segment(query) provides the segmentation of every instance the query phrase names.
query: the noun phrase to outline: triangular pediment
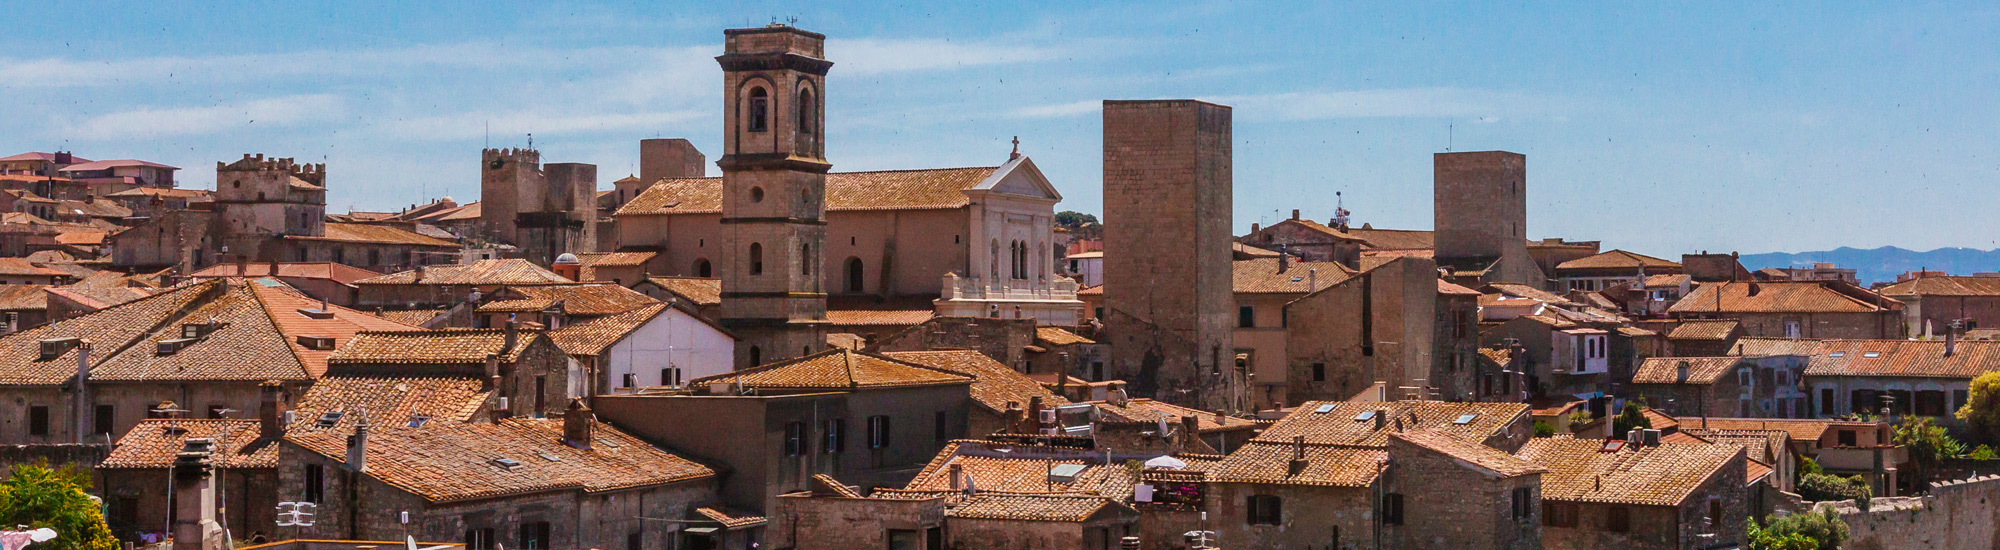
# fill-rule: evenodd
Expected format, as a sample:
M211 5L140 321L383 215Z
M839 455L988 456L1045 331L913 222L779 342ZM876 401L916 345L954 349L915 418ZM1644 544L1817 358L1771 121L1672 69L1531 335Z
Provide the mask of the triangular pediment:
M987 192L1057 201L1062 200L1062 196L1035 165L1026 155L1010 160L998 168L977 186L967 190L968 193Z

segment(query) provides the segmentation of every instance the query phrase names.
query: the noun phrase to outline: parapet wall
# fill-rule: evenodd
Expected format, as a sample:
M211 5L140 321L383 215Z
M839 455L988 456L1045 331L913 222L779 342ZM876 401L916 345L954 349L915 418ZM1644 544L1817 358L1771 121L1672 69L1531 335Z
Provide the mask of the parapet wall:
M2000 548L2000 474L1936 483L1927 495L1916 497L1886 497L1872 499L1870 511L1861 512L1852 500L1819 503L1813 510L1831 509L1849 524L1851 538L1842 548L1850 550L1878 550L1920 548Z

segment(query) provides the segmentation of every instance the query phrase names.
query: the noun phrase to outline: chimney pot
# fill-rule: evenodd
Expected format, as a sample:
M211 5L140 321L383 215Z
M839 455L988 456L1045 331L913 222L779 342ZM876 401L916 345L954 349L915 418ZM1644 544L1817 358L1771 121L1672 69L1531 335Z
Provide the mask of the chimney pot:
M594 414L591 409L586 406L581 398L572 398L564 415L564 440L569 446L581 449L590 449L594 438Z
M1296 220L1300 219L1301 213L1300 209L1293 209L1291 213L1291 219Z

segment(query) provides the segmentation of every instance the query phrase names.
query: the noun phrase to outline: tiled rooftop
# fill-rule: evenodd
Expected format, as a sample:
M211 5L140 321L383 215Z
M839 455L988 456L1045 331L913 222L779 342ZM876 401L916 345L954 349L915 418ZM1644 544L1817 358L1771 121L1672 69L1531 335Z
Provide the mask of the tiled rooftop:
M1286 270L1279 271L1280 260L1274 258L1232 261L1233 292L1247 294L1304 294L1314 290L1327 287L1351 277L1356 272L1336 262L1285 262Z
M1879 289L1881 294L1894 297L1909 296L2000 296L2000 277L1928 276L1898 282Z
M170 468L175 461L177 453L184 449L186 440L194 438L214 439L215 445L212 457L218 467L232 469L255 468L275 468L278 464L278 446L275 440L260 440L261 423L254 419L145 419L120 438L111 452L97 467L112 469L147 468Z
M1348 487L1365 487L1372 483L1388 460L1388 452L1382 448L1316 444L1304 444L1304 466L1295 470L1291 467L1297 448L1294 444L1253 441L1237 449L1205 472L1209 482L1282 484Z
M1606 440L1558 437L1531 439L1516 455L1549 470L1542 477L1542 498L1555 501L1610 503L1656 506L1678 506L1699 486L1726 467L1743 467L1732 462L1743 453L1739 446L1664 442L1658 446L1621 447L1615 452L1604 452Z
M1103 401L1092 401L1099 411L1100 419L1105 421L1155 423L1164 416L1171 425L1180 423L1182 417L1193 416L1197 418L1197 430L1203 433L1255 429L1257 424L1252 420L1189 408L1147 398L1131 398L1122 407Z
M350 364L450 364L483 363L488 355L499 354L502 361L513 361L537 339L545 337L537 331L519 330L513 350L503 350L505 339L504 329L441 329L434 330L372 331L359 333L348 343L335 352L329 360L330 365Z
M198 271L188 276L196 279L222 277L246 277L251 278L273 276L284 278L313 279L325 279L351 286L357 281L383 275L366 269L330 262L277 263L274 275L272 262L258 263L225 263L213 265Z
M1047 406L1066 404L1067 400L1045 389L1041 384L977 351L958 350L948 351L886 352L881 355L894 359L973 377L976 379L970 387L971 398L991 412L1005 412L1009 403L1025 407L1033 397L1040 397Z
M1738 321L1732 320L1688 320L1677 326L1667 335L1670 340L1724 340L1736 332L1740 325Z
M1391 432L1436 429L1468 442L1479 443L1504 432L1509 425L1528 414L1528 405L1516 403L1457 403L1429 401L1358 402L1308 401L1294 408L1293 412L1263 431L1255 440L1275 444L1290 444L1294 436L1305 436L1307 443L1383 447ZM1378 414L1384 416L1379 430L1375 418Z
M291 239L328 241L349 243L399 245L445 248L459 246L452 242L385 225L338 223L324 223L325 231L324 236L306 236L298 235L286 236Z
M1988 372L2000 371L2000 341L1958 341L1951 356L1945 354L1946 345L1944 341L1884 340L1829 340L1821 341L1805 371L1804 376L1863 376L1957 378L1969 379Z
M566 490L594 493L715 477L713 469L661 450L603 423L594 424L591 449L580 449L562 442L563 420L510 418L495 423L473 422L411 428L372 420L366 447L367 476L438 503ZM334 460L345 460L348 435L331 430L290 433L286 438L304 448Z
M1037 342L1053 346L1058 346L1074 344L1091 344L1096 342L1063 328L1054 326L1037 326L1036 335Z
M721 303L721 280L716 278L678 277L656 277L649 277L647 281L695 303L695 305L716 305Z
M1626 269L1638 274L1640 267L1657 272L1661 270L1678 270L1682 268L1679 263L1616 249L1598 254L1561 263L1556 266L1556 270L1610 269Z
M827 211L943 209L958 208L968 204L968 196L960 191L975 187L992 174L998 167L955 168L887 171L830 173L826 175L825 207ZM721 178L670 179L659 180L616 212L620 216L706 213L711 214L721 212Z
M320 378L306 392L295 409L295 423L288 428L292 431L329 430L350 433L363 410L375 426L420 424L426 426L471 421L493 392L483 388L483 381L468 377L360 376L336 373ZM328 427L320 425L329 412L341 412Z
M1631 383L1640 384L1674 384L1679 383L1702 384L1712 384L1721 377L1732 372L1741 357L1655 357L1646 359L1635 372ZM1679 380L1679 366L1683 363L1688 364L1688 377L1686 381Z
M827 390L965 384L973 382L972 377L886 357L843 349L831 349L819 353L749 369L691 380L689 386L700 386L716 382L733 382L743 387L773 390Z
M436 265L355 281L359 285L377 284L470 285L523 285L572 284L573 282L524 259L490 259L476 261L471 264Z
M564 312L574 315L600 316L626 312L660 302L650 297L616 284L584 284L580 285L548 285L513 287L496 291L476 309L481 313L500 313L533 312L546 310L558 303L562 304Z
M1444 432L1427 430L1395 433L1390 436L1392 440L1404 441L1489 471L1499 477L1512 477L1547 472L1545 468L1488 446L1474 442L1464 441Z
M1871 291L1836 281L1805 281L1801 282L1733 282L1703 283L1668 309L1672 313L1767 313L1788 312L1811 313L1878 312L1888 309L1880 303L1895 304L1892 300L1874 295Z

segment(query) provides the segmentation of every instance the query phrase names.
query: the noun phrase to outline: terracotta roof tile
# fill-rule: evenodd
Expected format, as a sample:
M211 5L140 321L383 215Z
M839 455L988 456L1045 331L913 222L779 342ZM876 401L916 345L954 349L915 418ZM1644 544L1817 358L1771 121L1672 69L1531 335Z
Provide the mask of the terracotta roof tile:
M605 253L583 253L578 255L579 260L584 267L621 267L642 266L658 255L654 252L607 252Z
M548 332L549 338L567 354L580 356L596 356L667 309L669 305L656 303L624 312L575 323Z
M1478 291L1446 281L1442 279L1437 280L1438 293L1445 295L1458 295L1481 296Z
M450 309L419 309L415 310L381 311L372 313L378 317L395 322L418 327L448 313Z
M1039 383L977 351L957 350L947 351L886 352L881 355L894 359L975 378L970 388L971 398L991 412L1005 412L1009 403L1025 407L1033 397L1040 397L1047 406L1066 404L1067 400L1050 392Z
M593 427L595 443L588 449L578 449L562 442L563 419L506 418L497 423L475 422L411 428L377 422L369 433L366 449L367 476L437 503L564 490L579 490L592 493L710 478L717 474L713 469L661 450L600 422ZM347 435L331 431L289 433L287 439L310 451L337 460L345 460ZM502 459L512 462L512 466L503 466Z
M1061 493L1104 496L1123 500L1130 497L1137 470L1126 469L1123 460L1114 455L1113 464L1107 468L1104 453L1087 450L972 440L957 440L947 444L903 489L913 491L947 491L951 488L950 467L957 464L962 474L971 478L973 487L980 492L1041 493ZM1062 465L1083 467L1066 481L1049 478L1050 469Z
M152 196L194 199L209 199L213 191L202 189L140 187L105 195L107 197L133 197Z
M483 363L489 355L500 355L502 361L514 361L537 339L545 337L539 332L526 330L518 331L515 347L510 350L503 350L505 339L504 329L442 329L438 330L361 331L348 343L340 347L329 359L329 365L356 364L452 364Z
M1238 293L1251 293L1304 294L1314 290L1309 286L1316 284L1322 289L1351 277L1356 272L1336 262L1286 262L1287 268L1281 272L1277 269L1281 261L1275 258L1232 261L1233 292Z
M1509 283L1489 283L1486 288L1500 293L1507 296L1532 299L1558 306L1573 306L1578 304L1564 297L1532 286Z
M935 311L930 309L912 310L844 309L835 309L829 308L826 313L827 324L842 326L911 326L921 324L935 317Z
M1052 326L1038 326L1036 330L1036 338L1038 342L1053 346L1059 346L1075 344L1092 344L1097 342L1060 327Z
M1822 340L1805 371L1804 376L1874 376L1960 378L1969 379L1988 372L2000 371L2000 342L1986 341L1960 341L1950 356L1945 355L1945 341L1882 340Z
M1751 460L1772 463L1784 453L1788 451L1791 439L1790 432L1780 429L1732 429L1687 427L1679 430L1712 442L1741 445L1746 448L1747 455Z
M647 282L660 287L676 295L703 306L714 305L719 305L721 301L721 280L716 278L678 277L662 277L656 276L647 278Z
M1592 439L1556 438L1533 438L1516 455L1545 467L1549 471L1542 475L1542 498L1555 501L1609 503L1657 506L1678 506L1698 487L1726 467L1743 467L1735 462L1743 455L1740 446L1670 443L1634 448L1622 446L1615 452L1603 452L1607 441Z
M997 166L889 171L830 173L826 175L825 207L827 211L937 209L959 208L968 205L968 196L960 191L973 188L993 174ZM616 215L714 214L721 211L721 178L671 178L658 181L618 210Z
M1308 401L1258 435L1254 440L1277 444L1290 444L1294 436L1305 436L1308 444L1329 444L1383 447L1389 434L1397 430L1408 431L1434 429L1443 431L1468 442L1479 443L1504 432L1508 426L1528 415L1528 405L1517 403L1456 403L1429 401L1356 402ZM1378 430L1375 415L1387 415ZM1316 411L1327 404L1332 406L1324 413ZM1467 415L1472 415L1464 424L1459 421Z
M1381 250L1429 250L1434 248L1434 235L1433 231L1411 230L1396 230L1350 227L1345 233L1366 241L1366 248Z
M1390 437L1394 440L1405 441L1487 470L1500 477L1512 477L1547 472L1545 468L1483 444L1464 441L1450 434L1433 430L1393 433Z
M1712 384L1726 374L1732 373L1734 368L1742 358L1738 357L1655 357L1646 359L1635 372L1632 380L1633 384L1674 384L1678 383L1701 384ZM1683 362L1690 368L1686 382L1679 380L1679 367Z
M0 276L31 276L68 277L69 273L35 265L24 258L13 257L0 258Z
M318 337L331 338L335 347L349 343L360 331L383 331L410 330L418 327L386 319L336 305L330 305L303 295L270 279L259 279L246 286L253 291L285 340L310 374L316 377L324 373L334 349L316 349L305 344L301 337Z
M365 269L332 262L290 262L277 264L277 271L273 273L272 264L266 263L226 263L210 266L189 275L193 278L244 277L250 278L275 276L280 278L319 279L329 280L352 287L356 281L384 275Z
M1874 427L1874 423L1864 422L1810 419L1718 418L1684 417L1676 420L1688 430L1700 429L1757 432L1775 430L1786 432L1792 441L1815 442L1819 441L1826 431L1833 426L1859 426Z
M1729 355L1754 356L1787 355L1800 355L1811 356L1820 353L1822 341L1817 339L1798 339L1745 337L1737 340L1736 345L1729 350Z
M1193 416L1197 418L1197 431L1204 433L1255 429L1258 425L1252 420L1189 408L1147 398L1131 398L1122 406L1114 405L1104 401L1089 402L1097 407L1100 421L1155 423L1164 416L1170 424L1178 424L1184 416Z
M1757 460L1746 460L1746 473L1745 480L1747 485L1756 483L1768 476L1774 471L1772 467L1764 463Z
M69 337L90 339L94 345L93 356L99 357L134 343L193 302L216 290L214 285L197 284L184 287L89 314L36 327L0 337L0 384L37 385L61 384L75 376L77 363L75 350L66 351L60 356L43 360L40 355L40 340Z
M518 286L556 284L574 284L574 282L524 259L491 259L476 261L470 264L424 266L421 270L410 270L356 281L357 285L381 284L388 285L514 285Z
M1725 340L1736 333L1741 324L1735 320L1688 320L1677 326L1669 333L1668 338L1672 340Z
M1880 293L1887 296L2000 296L2000 277L1927 276L1896 282L1880 289Z
M717 522L727 529L737 529L757 526L769 523L766 517L753 515L742 511L720 506L706 506L697 508L694 511L701 516Z
M92 381L231 381L308 380L320 373L295 352L290 342L249 285L232 285L219 295L204 301L174 324L158 329L136 345L104 358L91 371ZM161 342L179 341L184 338L183 326L219 322L220 327L170 353L157 352ZM91 314L99 315L118 310L112 309Z
M1350 487L1365 487L1373 482L1388 459L1388 452L1381 448L1312 444L1304 444L1305 465L1295 470L1290 466L1297 449L1293 444L1252 441L1239 448L1204 473L1209 482L1282 484Z
M120 438L110 454L96 467L109 469L154 468L163 469L171 467L188 439L207 438L215 441L213 458L218 467L229 469L274 468L278 465L278 446L275 440L260 439L262 423L253 419L145 419Z
M1799 282L1737 282L1703 283L1668 309L1672 313L1755 313L1800 312L1828 313L1839 312L1884 312L1888 307L1861 298L1870 298L1889 304L1896 303L1867 290L1835 281L1803 281ZM1836 285L1843 285L1845 292L1835 289Z
M46 310L48 293L44 290L50 287L39 285L16 284L0 285L0 310L11 311L36 310Z
M1682 268L1680 263L1615 249L1594 255L1564 262L1556 266L1556 270L1609 269L1623 269L1635 272L1642 266L1649 271L1668 270L1678 270Z
M547 285L512 287L494 291L476 310L481 313L541 312L561 302L564 312L574 315L600 316L626 312L660 302L643 294L615 284L583 284L579 285Z
M424 426L472 421L494 391L483 388L483 381L467 377L366 376L331 374L314 382L294 410L296 419L289 431L331 430L346 433L351 432L363 410L376 426L389 425L407 426L419 417L425 418ZM341 412L332 425L321 427L320 422L330 412Z
M720 381L735 382L743 387L774 390L848 389L961 384L973 382L973 377L936 369L901 360L844 349L832 349L803 357L690 381L688 385L697 386Z
M285 238L303 240L316 240L353 243L403 245L446 248L459 246L452 242L385 225L334 223L324 223L325 234L321 236L290 235Z
M1106 507L1125 507L1116 501L1101 496L1030 494L978 493L964 497L946 510L948 517L977 519L1031 521L1084 522Z

